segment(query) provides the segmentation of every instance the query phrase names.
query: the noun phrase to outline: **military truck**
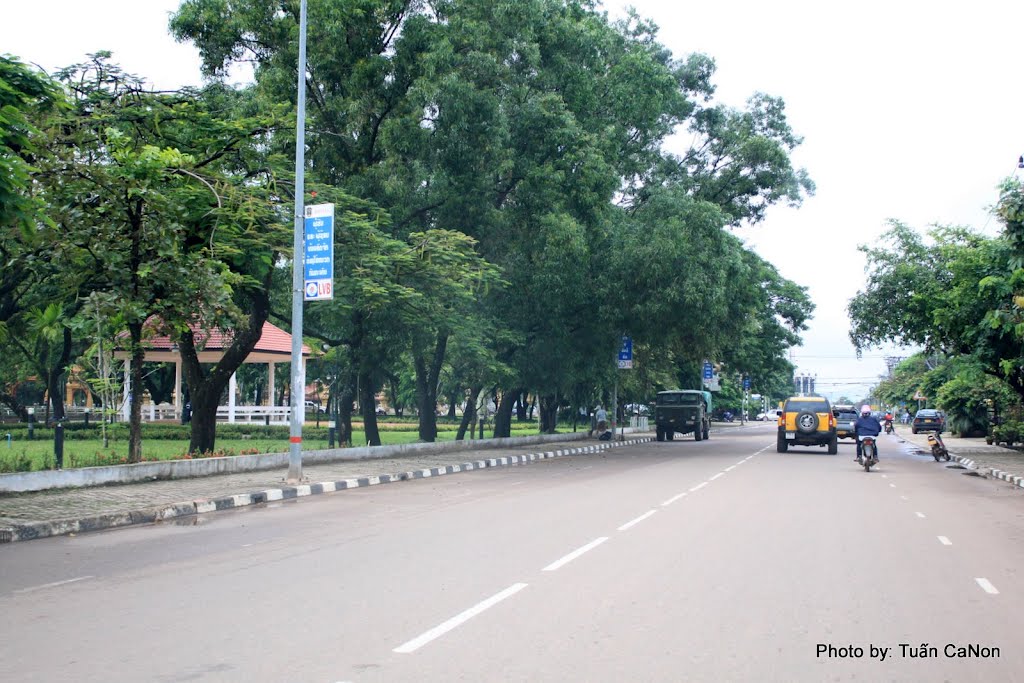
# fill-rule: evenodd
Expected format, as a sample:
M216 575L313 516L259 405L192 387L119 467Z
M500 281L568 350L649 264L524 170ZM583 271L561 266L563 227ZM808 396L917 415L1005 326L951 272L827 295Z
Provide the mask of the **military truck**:
M657 393L655 408L656 437L658 441L673 440L675 435L693 433L695 441L701 441L709 438L712 404L711 393L707 391L691 390L671 390Z

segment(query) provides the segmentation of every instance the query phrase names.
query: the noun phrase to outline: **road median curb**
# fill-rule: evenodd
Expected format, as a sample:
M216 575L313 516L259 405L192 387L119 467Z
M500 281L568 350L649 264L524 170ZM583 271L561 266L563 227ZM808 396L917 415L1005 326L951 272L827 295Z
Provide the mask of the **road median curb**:
M422 479L494 467L525 464L550 458L596 453L610 449L650 442L654 437L647 437L519 455L505 456L425 469L270 489L213 498L206 498L130 511L109 513L72 519L62 519L16 524L0 530L0 543L30 540L142 524L151 524L192 516L254 505L395 482Z

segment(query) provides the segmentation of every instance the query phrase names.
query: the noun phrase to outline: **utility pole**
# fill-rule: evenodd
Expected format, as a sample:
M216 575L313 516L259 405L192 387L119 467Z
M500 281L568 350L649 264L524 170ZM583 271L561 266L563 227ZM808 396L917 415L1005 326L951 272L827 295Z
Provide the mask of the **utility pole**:
M302 431L304 415L304 375L302 367L303 292L304 212L304 155L306 46L307 1L301 0L300 9L299 50L297 69L297 111L295 167L295 202L293 250L291 382L291 400L289 465L287 479L288 483L299 483L302 479Z

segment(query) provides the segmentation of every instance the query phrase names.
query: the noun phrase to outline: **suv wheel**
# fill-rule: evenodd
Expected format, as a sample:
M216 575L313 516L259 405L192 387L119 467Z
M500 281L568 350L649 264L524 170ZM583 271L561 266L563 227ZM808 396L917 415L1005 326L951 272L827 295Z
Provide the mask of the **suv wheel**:
M777 437L777 453L783 453L787 452L788 448L788 444L786 440L784 435L780 434Z
M836 435L833 435L830 440L828 446L828 453L831 455L836 455L838 451L838 440Z
M658 442L663 442L665 439L665 433L662 427L658 426L656 429L656 438Z

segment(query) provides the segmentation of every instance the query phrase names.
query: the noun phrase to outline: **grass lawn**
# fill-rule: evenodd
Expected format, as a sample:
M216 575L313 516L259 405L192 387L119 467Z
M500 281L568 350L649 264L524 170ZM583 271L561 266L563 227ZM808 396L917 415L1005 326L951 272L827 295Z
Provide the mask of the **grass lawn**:
M32 471L52 468L54 460L54 447L52 438L30 440L24 439L13 441L9 447L6 440L0 441L0 472ZM123 463L127 461L128 440L110 440L108 448L104 449L100 439L67 439L64 443L64 465L65 469ZM217 455L236 455L254 453L287 452L289 448L288 439L248 438L218 438L216 442ZM179 439L143 439L143 460L171 460L186 457L188 441ZM380 431L383 445L414 443L418 441L417 431ZM329 448L327 438L311 438L307 436L303 441L303 450L321 450ZM457 429L441 429L439 424L438 441L455 440ZM536 427L511 430L512 437L537 435ZM366 444L364 432L358 430L353 433L353 442L356 446Z

